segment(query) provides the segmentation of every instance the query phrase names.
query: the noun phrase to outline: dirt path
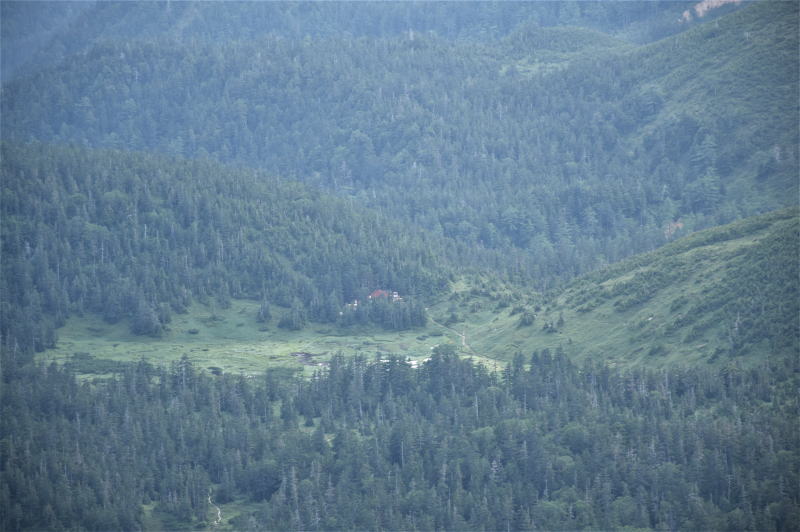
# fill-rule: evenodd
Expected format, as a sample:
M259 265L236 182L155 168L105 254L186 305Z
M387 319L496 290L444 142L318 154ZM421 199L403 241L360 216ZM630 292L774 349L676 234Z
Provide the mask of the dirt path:
M466 340L466 332L460 332L452 328L438 322L429 316L430 321L437 325L458 335L461 339L461 343L462 347L469 351L472 355L477 356L481 356L473 350L468 344Z
M216 510L217 515L216 520L211 524L214 526L218 526L221 522L221 510L218 506L214 504L211 498L211 488L209 488L208 500L209 504L215 508Z

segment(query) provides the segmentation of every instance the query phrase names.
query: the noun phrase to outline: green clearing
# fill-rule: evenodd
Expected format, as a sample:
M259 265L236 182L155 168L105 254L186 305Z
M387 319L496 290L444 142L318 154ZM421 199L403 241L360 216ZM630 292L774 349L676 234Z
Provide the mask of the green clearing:
M564 70L571 64L598 60L612 53L623 53L636 49L630 44L598 31L576 27L549 27L529 26L520 29L506 40L511 47L511 56L520 56L514 61L501 67L501 74L505 74L511 66L520 74L527 77L541 76Z
M168 330L159 338L133 335L126 320L110 325L97 316L70 317L65 326L59 329L57 347L39 354L36 359L45 362L72 363L80 373L99 375L110 373L118 363L144 359L155 364L175 362L185 355L196 365L209 371L250 374L259 373L270 367L286 367L302 370L309 375L334 354L374 356L405 356L414 361L424 360L435 346L450 342L460 346L460 339L457 334L433 323L424 328L401 331L386 331L376 327L338 329L329 325L310 324L300 331L285 331L276 326L284 311L274 307L272 320L265 325L255 321L259 303L247 300L232 300L230 308L220 309L198 304L192 305L187 313L173 316ZM494 361L480 356L475 359L491 365Z

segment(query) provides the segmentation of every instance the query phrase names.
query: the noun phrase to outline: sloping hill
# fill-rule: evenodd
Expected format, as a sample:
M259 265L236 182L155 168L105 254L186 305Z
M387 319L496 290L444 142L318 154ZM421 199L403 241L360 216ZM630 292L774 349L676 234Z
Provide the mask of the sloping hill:
M228 168L209 161L187 161L118 151L3 144L2 149L2 186L0 197L2 272L0 279L0 322L5 347L24 353L55 345L55 329L71 314L98 313L110 324L130 317L132 332L158 336L174 312L183 313L192 301L211 302L224 310L234 297L262 301L267 316L269 304L291 308L285 326L290 329L300 329L307 319L331 323L337 321L344 304L379 288L395 289L405 296L406 304L360 319L382 322L390 328L405 328L425 318L421 302L407 301L415 295L427 297L445 288L447 280L446 251L437 238L390 221L369 210L323 194L308 187L249 170Z
M597 58L603 58L613 51L620 52L634 48L631 44L602 32L586 28L568 26L550 27L541 27L535 24L529 23L520 25L505 41L508 56L517 60L509 67L526 76L535 76L563 70L572 62L580 62Z
M2 108L5 138L84 143L95 146L166 152L187 157L209 157L266 169L274 174L303 180L437 232L474 250L484 247L498 252L497 267L545 287L661 244L663 227L680 218L690 231L794 204L797 197L797 4L789 2L761 2L646 47L617 46L617 41L589 29L548 28L518 33L519 41L448 40L425 34L390 33L383 37L283 39L258 35L249 40L198 41L130 40L103 43L3 87ZM527 43L526 34L545 54L540 62Z
M693 234L667 245L657 251L632 258L578 280L551 299L528 298L507 288L504 298L494 297L496 305L488 306L486 296L479 289L464 287L452 301L463 319L452 326L463 333L470 348L481 355L508 359L516 350L525 354L545 348L560 349L576 360L593 358L626 366L637 365L655 366L736 363L744 365L756 364L768 357L795 356L800 352L800 218L795 207Z
M630 57L646 74L646 83L622 73L625 82L639 85L632 91L633 101L646 105L656 105L656 101L663 103L651 123L637 132L642 141L641 148L650 151L651 160L662 165L650 166L653 172L669 172L678 167L720 179L719 188L745 195L776 198L791 191L797 199L798 131L798 85L800 81L800 62L798 58L798 25L800 13L797 2L756 2L749 7L666 40L639 49ZM699 202L703 192L701 187L692 191ZM694 135L691 145L683 144L689 140L687 133Z

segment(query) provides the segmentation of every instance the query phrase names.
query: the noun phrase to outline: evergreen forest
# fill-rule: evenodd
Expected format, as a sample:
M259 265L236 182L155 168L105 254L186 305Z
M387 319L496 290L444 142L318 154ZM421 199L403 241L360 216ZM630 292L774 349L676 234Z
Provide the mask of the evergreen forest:
M791 531L800 523L800 6L796 0L353 2L2 1L0 11L0 530L383 530L387 531L658 530Z

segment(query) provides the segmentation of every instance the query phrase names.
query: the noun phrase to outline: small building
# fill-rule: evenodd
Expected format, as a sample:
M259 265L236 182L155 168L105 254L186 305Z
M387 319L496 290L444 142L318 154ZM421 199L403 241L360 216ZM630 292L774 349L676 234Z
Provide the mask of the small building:
M389 292L388 290L376 289L367 297L371 300L381 298L385 298L389 299L393 302L403 301L403 299L397 291Z
M370 299L375 299L379 298L384 297L388 298L390 294L387 290L376 289L367 297Z

